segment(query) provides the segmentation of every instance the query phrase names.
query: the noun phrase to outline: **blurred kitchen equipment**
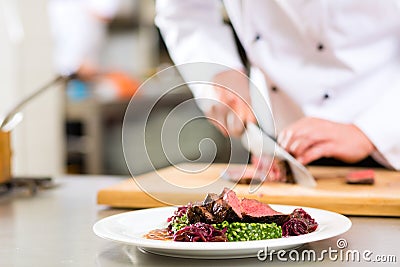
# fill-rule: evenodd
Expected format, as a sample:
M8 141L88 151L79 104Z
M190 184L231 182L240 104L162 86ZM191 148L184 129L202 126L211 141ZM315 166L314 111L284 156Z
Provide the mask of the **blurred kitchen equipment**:
M35 91L31 94L15 105L5 116L3 120L0 119L1 124L0 125L0 185L5 184L9 187L21 184L22 181L25 181L25 184L38 185L44 178L12 178L11 169L11 157L10 132L13 129L22 121L23 117L21 111L23 107L34 99L41 94L46 91L50 88L59 83L66 82L76 76L74 74L67 76L57 76L47 84ZM31 183L26 181L31 180ZM48 181L47 177L45 180Z

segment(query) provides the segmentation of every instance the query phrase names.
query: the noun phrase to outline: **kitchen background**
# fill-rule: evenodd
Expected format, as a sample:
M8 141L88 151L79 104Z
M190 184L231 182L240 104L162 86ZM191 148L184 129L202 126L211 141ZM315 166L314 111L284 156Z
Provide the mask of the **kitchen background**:
M107 174L129 174L122 151L121 136L123 116L130 99L127 95L118 97L114 91L125 85L109 82L86 83L81 81L72 81L65 87L54 88L38 98L24 109L24 121L12 132L13 174L19 176L58 175L64 173ZM53 78L56 74L54 63L54 41L52 37L48 9L50 1L42 0L29 1L19 0L0 0L0 51L0 114L2 115L21 99ZM171 61L157 29L154 25L154 0L122 0L115 18L106 28L106 35L99 59L101 69L124 74L133 85L141 83L158 71L172 65ZM199 143L203 138L211 138L216 143L217 151L215 162L227 162L231 153L230 143L205 120L200 120L190 124L183 132L180 145L185 156L192 161L200 156ZM158 105L147 124L155 141L148 144L153 163L157 168L170 165L162 151L159 135L164 119L175 106L192 96L187 87L165 98ZM142 173L152 169L143 161L145 151L138 149L129 159L138 163L134 174ZM146 119L138 115L137 120L127 121L126 126L135 142L143 142L140 131L135 125ZM194 104L174 116L177 125L181 124L188 114L201 115L200 111ZM162 81L154 81L152 89L139 96L145 101L154 101L157 94L157 83ZM247 153L235 140L233 147L236 162ZM203 153L213 153L214 147L211 143L201 147ZM181 79L177 73L170 79Z

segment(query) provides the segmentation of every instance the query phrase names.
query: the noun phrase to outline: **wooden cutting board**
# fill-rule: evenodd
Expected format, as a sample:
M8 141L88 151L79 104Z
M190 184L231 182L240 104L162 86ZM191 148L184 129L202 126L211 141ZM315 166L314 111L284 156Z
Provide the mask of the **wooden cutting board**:
M213 164L208 167L200 164L185 164L169 167L132 178L105 189L99 191L97 197L98 204L102 204L122 208L146 208L170 205L182 205L191 202L203 200L208 192L220 193L224 187L233 188L238 195L242 197L253 198L269 204L281 204L312 207L329 210L349 215L390 216L400 217L400 172L379 169L375 170L375 185L349 185L345 183L345 177L348 172L355 169L332 167L309 167L311 172L317 180L317 188L305 188L298 185L275 183L265 183L251 194L249 185L238 185L222 178L221 175L228 166L224 164Z

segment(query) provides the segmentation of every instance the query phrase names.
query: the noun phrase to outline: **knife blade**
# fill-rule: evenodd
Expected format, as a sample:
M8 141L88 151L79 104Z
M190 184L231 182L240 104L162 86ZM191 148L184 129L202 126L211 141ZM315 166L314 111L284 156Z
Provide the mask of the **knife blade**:
M283 159L287 161L291 169L295 182L300 185L306 187L316 187L316 182L314 178L304 165L299 162L289 153L282 147L278 144L274 137L265 132L259 127L253 123L247 123L246 130L242 136L241 141L245 148L256 156L260 157L260 156L264 155L275 156L279 158Z

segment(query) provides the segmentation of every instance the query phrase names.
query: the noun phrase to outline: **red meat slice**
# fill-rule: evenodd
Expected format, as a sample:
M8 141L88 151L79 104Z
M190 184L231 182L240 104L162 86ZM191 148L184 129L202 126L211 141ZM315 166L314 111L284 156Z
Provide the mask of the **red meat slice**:
M289 215L276 211L266 204L253 199L248 199L244 198L241 200L242 214L243 218L242 221L245 222L273 223L281 225L289 219Z
M242 218L241 210L242 212L241 202L238 198L235 192L231 190L224 189L223 194L223 200L227 202L228 204L236 214L239 218Z
M219 196L215 194L209 194L203 202L198 204L194 204L188 207L187 213L188 219L191 224L199 222L208 223L220 223L224 221L232 222L236 222L240 221L245 222L272 223L274 222L281 225L290 218L288 214L283 214L274 210L268 205L253 199L239 199L234 191L227 188L226 187Z
M374 184L374 179L375 175L374 170L370 169L366 169L368 170L364 170L354 171L350 172L346 177L346 183L351 184L370 184L370 185Z
M268 156L263 156L259 158L253 155L251 160L252 164L247 166L245 169L242 166L238 167L231 167L225 174L227 178L232 181L241 184L249 184L253 181L254 182L273 182L294 183L294 179L289 166L287 162L283 160L276 158L272 158Z
M253 199L249 199L243 198L241 202L242 213L250 216L257 217L273 215L280 215L283 213L279 212L278 212L273 209L267 204L258 201Z

